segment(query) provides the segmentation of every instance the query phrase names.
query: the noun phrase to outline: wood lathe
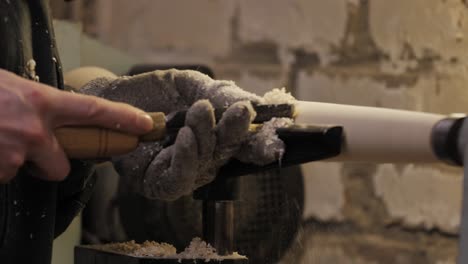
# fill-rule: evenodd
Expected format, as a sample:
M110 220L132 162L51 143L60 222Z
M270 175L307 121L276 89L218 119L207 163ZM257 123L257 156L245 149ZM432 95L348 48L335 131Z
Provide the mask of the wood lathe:
M222 256L230 254L235 250L232 231L234 218L232 201L238 198L236 184L228 179L261 171L294 165L316 160L352 161L383 163L424 163L445 162L462 167L466 145L468 132L464 114L447 116L436 114L368 107L297 101L294 108L290 106L270 106L264 119L255 120L258 124L272 117L290 114L293 108L297 125L277 130L279 137L285 141L286 151L280 163L274 163L263 166L244 164L234 160L222 167L215 181L195 191L195 198L203 200L203 214L204 238L214 246ZM113 141L122 139L99 135L95 144L99 145L99 151L94 150L94 155L101 157L111 154ZM466 217L468 217L467 201L463 201L463 211L461 245L467 242L468 229ZM162 139L161 135L168 132L169 119L159 116L158 123L166 125L164 133L157 132L151 140ZM66 150L69 130L59 130L57 135ZM460 262L466 258L461 250ZM134 138L131 144L138 144L138 138ZM125 148L118 151L131 151L131 148ZM468 185L465 180L464 189L468 191ZM91 156L82 156L82 152L78 157L94 158ZM92 254L102 254L97 251ZM71 153L69 147L67 153ZM262 112L261 108L256 110Z

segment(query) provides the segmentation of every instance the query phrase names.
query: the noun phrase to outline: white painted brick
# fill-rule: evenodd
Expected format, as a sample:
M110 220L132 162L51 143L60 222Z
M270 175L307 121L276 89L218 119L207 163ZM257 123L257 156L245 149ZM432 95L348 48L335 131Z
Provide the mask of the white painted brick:
M418 89L407 89L404 87L388 89L385 83L377 81L369 77L358 75L354 76L352 75L344 77L338 74L333 76L318 72L311 74L301 71L298 76L298 86L296 89L297 98L301 100L335 103L349 104L367 106L376 106L403 109L412 110L418 110L423 102ZM420 85L426 85L425 83Z
M466 66L460 65L455 66L447 64L436 64L437 75L434 77L435 81L435 85L424 87L424 108L426 111L447 114L453 113L455 112L468 113L468 90L467 86L468 80L468 70Z
M306 250L300 259L298 263L303 264L307 264L316 263L320 264L333 263L344 263L349 264L353 263L368 264L375 264L374 262L370 262L358 257L351 257L347 254L343 248L338 246L322 247L315 247L312 245L307 245L310 250ZM315 241L316 243L320 243L319 241Z
M346 26L347 18L347 0L294 0L290 1L274 0L258 0L254 1L246 0L240 0L239 32L240 40L245 43L266 41L276 43L279 47L298 48L302 48L310 52L317 52L322 62L326 63L334 59L330 54L330 47L339 45L343 37Z
M456 264L456 261L454 259L451 259L447 260L440 260L436 261L436 263L434 264Z
M342 212L345 202L344 185L342 181L341 171L342 165L338 163L312 162L302 165L302 169L304 177L304 186L305 200L303 218L305 220L311 218L323 221L328 221L332 220L337 221L343 219L343 212Z
M287 82L288 74L287 70L277 65L260 65L252 64L248 65L242 64L231 64L227 65L219 64L214 66L215 75L217 79L232 80L241 88L259 95L263 95L274 88L279 88L284 87L285 83Z
M108 15L108 20L99 22L107 24L103 28L102 37L113 45L133 53L142 55L155 50L172 50L221 56L229 52L231 47L231 32L230 27L236 3L232 1L210 0L188 1L175 0L171 1L155 0L143 0L135 1L130 4L125 0L115 0L109 2L108 7L112 10Z
M468 10L462 1L456 0L449 0L445 1L435 0L394 0L390 1L386 0L371 0L370 5L369 26L370 24L371 34L377 45L383 52L389 55L392 60L404 59L405 47L407 45L413 49L417 58L422 58L432 53L439 56L443 59L458 58L466 61L468 58L467 48L468 50Z
M329 232L322 232L314 226L306 226L298 235L297 239L290 252L280 263L283 264L298 263L305 264L328 264L332 263L347 264L352 264L356 263L363 264L392 263L400 264L419 263L438 263L439 256L431 254L432 248L426 248L411 240L395 240L389 237L370 234L361 231L354 233L341 234L337 231L330 229ZM300 254L293 254L296 249ZM444 259L450 261L449 257Z
M397 168L393 165L383 165L379 167L374 179L374 186L376 195L380 197L384 203L389 214L391 222L400 223L408 227L430 229L436 228L445 232L453 234L457 233L460 221L461 196L462 180L462 171L449 172L435 168L409 165Z
M396 88L395 87L389 88L385 82L378 80L371 74L354 73L353 68L344 74L340 73L325 74L319 71L310 74L304 71L299 72L297 82L296 95L298 99L312 101L383 107L445 114L456 113L468 113L468 90L466 84L468 81L468 68L460 65L455 66L443 63L436 63L433 72L425 74L420 74L415 82L410 84L403 84Z
M259 95L262 95L271 90L274 88L280 88L282 87L281 82L282 80L278 78L279 79L269 79L260 77L252 74L253 73L247 72L242 72L239 80L237 84L244 89L255 93Z

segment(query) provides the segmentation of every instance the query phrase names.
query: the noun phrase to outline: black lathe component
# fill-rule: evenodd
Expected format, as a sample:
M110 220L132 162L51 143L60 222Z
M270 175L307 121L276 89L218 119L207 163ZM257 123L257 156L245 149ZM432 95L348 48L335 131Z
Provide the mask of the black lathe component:
M234 202L239 199L238 194L238 177L252 173L296 165L307 162L320 160L330 158L338 155L341 151L342 127L334 126L290 126L292 127L276 129L279 137L286 144L286 150L281 160L277 162L263 166L258 166L251 164L244 164L234 160L221 168L216 179L211 183L200 188L194 192L194 198L203 201L203 230L204 240L214 246L220 255L227 255L232 254L236 247L234 244Z
M194 198L202 201L202 226L204 240L212 245L220 255L230 255L235 251L234 240L234 202L239 199L238 194L238 180L235 178L224 178L220 177L211 183L200 188L194 192Z

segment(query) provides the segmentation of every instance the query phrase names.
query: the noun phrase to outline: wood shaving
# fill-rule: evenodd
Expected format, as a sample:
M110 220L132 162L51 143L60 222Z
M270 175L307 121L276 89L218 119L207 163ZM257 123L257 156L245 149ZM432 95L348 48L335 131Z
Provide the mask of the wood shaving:
M246 163L252 163L262 166L277 161L281 162L282 157L285 152L286 147L283 141L278 136L276 133L276 128L287 127L293 124L293 120L289 118L273 118L269 121L264 123L261 129L255 133L251 135L246 143L236 156L237 159Z
M34 81L39 82L39 77L36 73L36 63L34 59L31 59L26 63L25 68L25 72L26 76L25 77L29 79Z
M276 88L264 94L263 98L265 104L270 104L274 105L283 104L293 104L297 101L296 100L291 94L292 93L287 92L285 88L284 87L280 89Z

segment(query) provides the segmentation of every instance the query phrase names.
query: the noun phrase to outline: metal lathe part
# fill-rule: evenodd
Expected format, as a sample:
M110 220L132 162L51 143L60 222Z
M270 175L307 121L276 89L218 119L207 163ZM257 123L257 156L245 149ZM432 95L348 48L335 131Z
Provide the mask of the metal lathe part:
M463 166L463 152L459 152L459 141L463 140L460 134L461 128L465 122L466 116L456 115L451 115L441 120L435 124L432 130L431 142L433 150L436 155L440 160L452 165Z
M468 142L468 123L465 118L458 134L458 148L459 152L463 159L464 169L464 173L462 190L462 203L460 224L458 252L458 257L457 264L463 264L468 263L468 199Z
M223 201L203 200L203 231L204 239L214 247L220 256L233 254L234 248L234 201Z

